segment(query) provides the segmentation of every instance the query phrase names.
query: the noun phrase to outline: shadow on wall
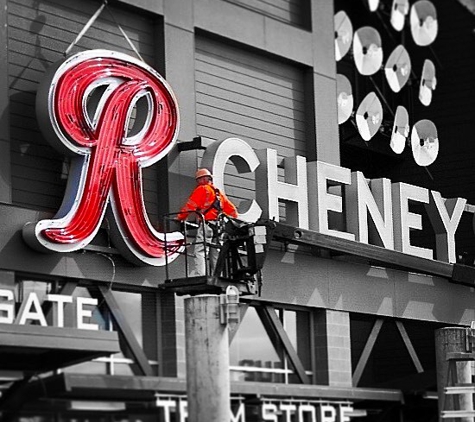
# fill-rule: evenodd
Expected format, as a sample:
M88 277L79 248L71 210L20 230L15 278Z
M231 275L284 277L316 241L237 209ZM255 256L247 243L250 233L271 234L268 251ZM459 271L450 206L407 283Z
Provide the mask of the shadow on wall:
M61 204L69 171L69 160L57 153L43 137L38 127L35 111L35 92L28 91L14 94L10 97L10 148L11 158L12 196L13 204L43 210L56 211Z
M452 284L441 278L362 264L345 262L334 259L326 259L299 253L270 250L263 271L263 281L262 298L276 302L370 314L457 324L468 323L475 318L473 307L475 293L465 286Z

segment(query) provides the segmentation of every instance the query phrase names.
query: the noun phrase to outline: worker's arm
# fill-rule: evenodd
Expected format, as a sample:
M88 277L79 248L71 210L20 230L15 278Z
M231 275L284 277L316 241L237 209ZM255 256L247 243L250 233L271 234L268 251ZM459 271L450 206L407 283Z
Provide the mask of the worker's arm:
M191 213L196 211L199 212L203 209L203 206L206 199L206 191L203 186L197 186L193 191L185 204L181 209L179 214L178 214L177 218L182 221L186 220Z
M221 192L222 200L222 207L223 213L230 217L237 218L238 214L236 206L232 203L224 193L225 192Z

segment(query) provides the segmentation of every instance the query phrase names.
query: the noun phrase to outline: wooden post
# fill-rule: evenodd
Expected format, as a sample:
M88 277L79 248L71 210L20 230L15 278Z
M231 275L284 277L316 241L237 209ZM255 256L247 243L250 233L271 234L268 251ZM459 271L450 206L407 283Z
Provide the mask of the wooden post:
M220 297L216 295L200 295L185 299L185 319L186 353L188 413L188 422L224 422L230 420L230 389L228 332L226 324L220 324Z
M449 361L447 359L447 353L466 353L472 351L467 349L467 332L465 328L459 327L448 327L436 330L435 336L436 344L436 360L437 382L439 413L443 410L473 410L473 399L471 394L450 395L449 396L444 393L445 386L452 385L452 379L456 379L456 384L472 384L472 378L471 361L463 361L455 362L456 372L456 378L452 373L450 381L448 378ZM467 422L473 422L473 418L468 417L464 418L457 418L456 421ZM453 418L444 420L455 421ZM458 405L454 404L458 398Z

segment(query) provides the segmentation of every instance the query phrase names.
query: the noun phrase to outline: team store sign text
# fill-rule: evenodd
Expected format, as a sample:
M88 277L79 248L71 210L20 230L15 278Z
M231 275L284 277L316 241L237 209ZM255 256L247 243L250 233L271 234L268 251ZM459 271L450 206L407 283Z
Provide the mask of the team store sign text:
M309 400L280 401L276 399L268 399L261 397L262 403L256 406L252 409L243 402L231 398L232 408L230 411L230 422L246 422L246 411L255 418L256 412L259 414L260 420L264 421L277 422L281 421L290 422L350 422L350 416L354 410L350 402L328 402ZM188 405L186 397L165 397L158 396L156 403L159 414L163 416L165 422L188 422Z

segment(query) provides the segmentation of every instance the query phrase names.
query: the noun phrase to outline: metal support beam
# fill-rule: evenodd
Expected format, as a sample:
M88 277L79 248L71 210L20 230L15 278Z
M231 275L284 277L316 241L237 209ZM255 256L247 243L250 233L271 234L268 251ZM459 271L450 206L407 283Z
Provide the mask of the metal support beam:
M285 330L274 309L271 305L265 305L261 306L257 306L256 310L261 319L268 334L277 350L282 345L297 375L303 384L310 384L310 381L305 371L305 369L292 344Z
M115 322L119 329L122 338L124 339L132 354L134 359L143 375L149 376L153 376L153 371L143 350L139 344L131 328L123 314L111 290L105 286L99 285L98 287L98 291L108 307Z
M400 321L396 321L396 325L406 346L407 349L414 364L418 373L420 373L424 372L424 370L415 350L415 349L412 343L402 322Z
M239 320L239 324L242 322L249 307L249 305L244 303L240 303L239 306L239 315L240 313ZM230 346L234 338L238 331L239 326L238 326L234 329L229 331L228 338L229 336L229 344Z
M25 405L31 401L60 398L74 400L98 400L109 401L119 398L124 401L135 402L145 401L150 403L155 397L157 393L179 396L186 394L186 378L166 377L152 377L67 373L63 373L34 380L27 385L20 399ZM259 397L272 397L282 401L291 397L303 400L333 400L357 401L366 400L380 402L395 402L402 403L404 399L402 392L397 389L373 388L335 387L324 385L313 385L279 384L243 381L231 382L231 392L233 396Z
M433 275L450 279L455 282L459 281L453 277L454 265L446 262L431 260L410 255L394 250L390 250L376 246L354 241L295 227L280 223L276 223L276 227L273 233L273 239L283 242L294 244L311 246L330 251L339 255L355 256L366 259L369 264L376 265L380 265L386 268L396 268L408 271L413 271L417 273Z
M358 385L371 353L384 321L383 319L377 319L374 324L371 332L364 347L363 351L357 365L353 375L353 386L355 387Z
M213 139L200 136L196 136L198 137L194 137L192 141L185 141L179 142L177 143L177 147L179 152L194 150L206 150L212 143L217 142Z

